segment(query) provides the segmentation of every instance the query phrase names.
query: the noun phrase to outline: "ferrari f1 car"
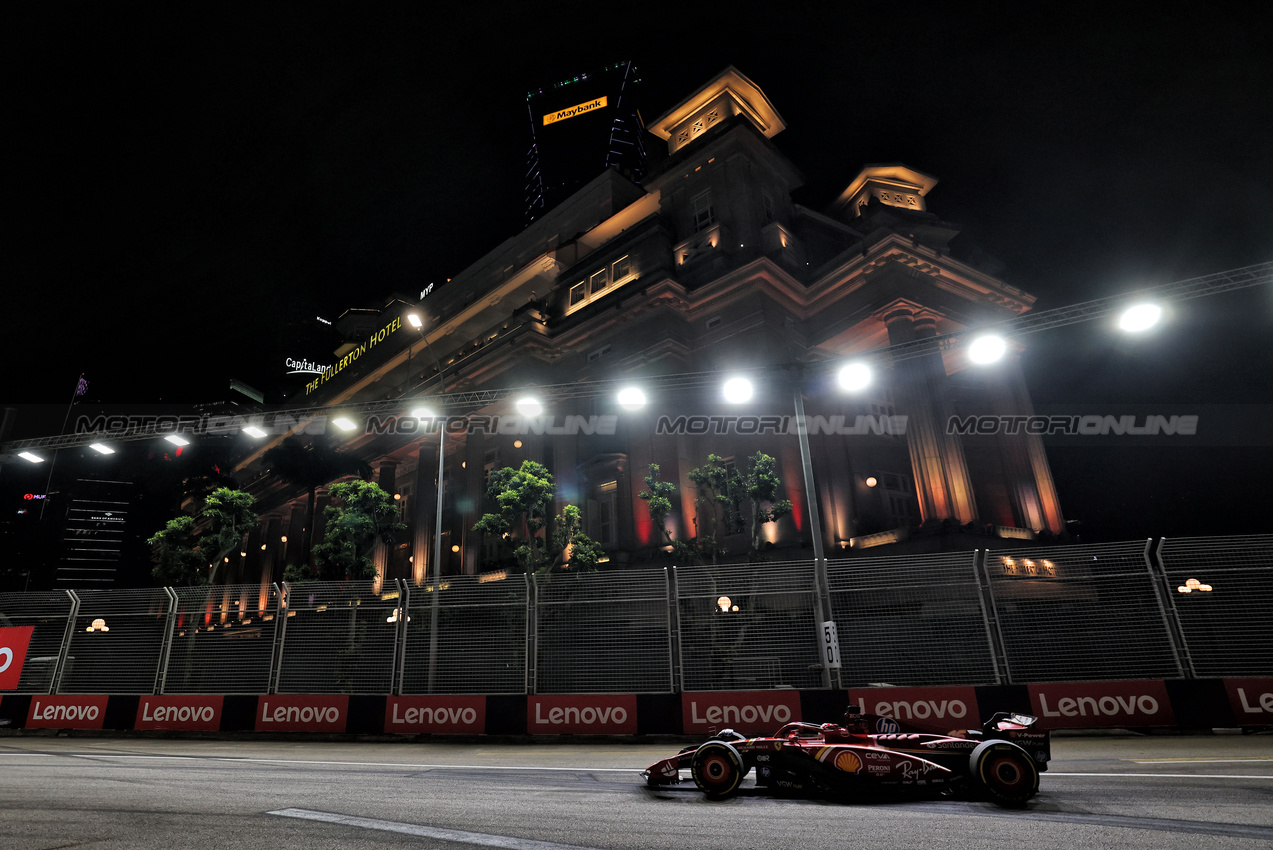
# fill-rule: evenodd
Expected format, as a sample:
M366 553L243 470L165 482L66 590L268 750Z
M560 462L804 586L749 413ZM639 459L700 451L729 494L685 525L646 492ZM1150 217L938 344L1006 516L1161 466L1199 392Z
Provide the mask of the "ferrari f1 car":
M685 748L677 755L652 764L643 774L649 786L669 786L681 782L684 770L708 798L725 799L737 793L746 775L755 769L755 785L770 792L850 797L886 793L924 792L986 799L1007 807L1022 806L1038 792L1040 772L1045 771L1050 757L1049 732L1035 728L1036 717L1000 711L979 728L940 734L905 730L897 720L858 713L851 707L843 725L788 722L772 737L748 738L731 730L724 730L703 744Z

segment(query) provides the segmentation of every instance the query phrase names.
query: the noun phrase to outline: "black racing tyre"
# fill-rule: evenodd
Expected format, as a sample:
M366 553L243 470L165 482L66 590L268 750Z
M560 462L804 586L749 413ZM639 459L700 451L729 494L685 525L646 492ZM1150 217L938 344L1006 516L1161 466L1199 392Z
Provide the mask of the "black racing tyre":
M1037 793L1039 785L1039 772L1030 755L1020 747L1007 741L994 740L981 743L971 752L969 766L974 781L989 799L1003 806L1014 807L1022 806Z
M698 788L710 799L724 799L732 796L737 792L746 771L740 754L732 745L721 741L710 741L697 748L691 763L691 774Z

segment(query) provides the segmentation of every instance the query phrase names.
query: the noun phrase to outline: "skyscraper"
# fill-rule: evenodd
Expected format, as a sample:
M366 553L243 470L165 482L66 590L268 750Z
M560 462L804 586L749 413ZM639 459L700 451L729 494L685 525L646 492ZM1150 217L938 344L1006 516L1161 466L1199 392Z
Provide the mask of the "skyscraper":
M644 130L637 103L640 84L639 74L633 63L624 61L608 66L594 73L583 73L528 92L526 101L531 131L525 194L525 223L529 224L608 168L614 168L633 182L640 182L646 171L646 153L642 137Z

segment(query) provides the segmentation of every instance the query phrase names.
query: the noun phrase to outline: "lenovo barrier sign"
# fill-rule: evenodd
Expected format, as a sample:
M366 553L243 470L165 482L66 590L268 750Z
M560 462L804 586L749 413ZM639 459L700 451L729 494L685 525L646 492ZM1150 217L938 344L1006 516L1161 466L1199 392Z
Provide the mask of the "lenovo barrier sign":
M1028 686L1033 712L1039 719L1041 728L1092 728L1166 726L1174 725L1175 717L1163 680L1139 680L1040 684Z
M270 695L259 697L254 729L259 731L342 733L346 731L348 712L348 695Z
M977 728L981 725L975 687L889 687L885 688L853 689L848 690L848 701L859 708L861 713L892 719L908 726L942 732L954 729ZM897 731L892 725L871 731Z
M527 731L532 734L635 734L637 730L637 707L636 696L631 694L607 694L581 695L537 695L528 697L527 710Z
M485 730L486 696L414 696L398 697L390 696L386 701L384 732L412 734L483 734Z
M780 691L683 693L683 733L714 734L728 727L746 735L772 735L785 723L801 720L801 706L799 692L784 690Z
M19 686L20 677L34 628L32 625L21 627L0 627L0 690L16 690Z
M140 698L134 728L140 730L191 731L219 731L221 722L223 697L210 695L203 696L181 695L177 696L144 696Z
M102 729L108 700L108 695L38 695L33 698L26 723L26 728L85 729Z
M1239 726L1266 725L1273 725L1273 678L1239 678L1223 680L1229 699L1235 723Z

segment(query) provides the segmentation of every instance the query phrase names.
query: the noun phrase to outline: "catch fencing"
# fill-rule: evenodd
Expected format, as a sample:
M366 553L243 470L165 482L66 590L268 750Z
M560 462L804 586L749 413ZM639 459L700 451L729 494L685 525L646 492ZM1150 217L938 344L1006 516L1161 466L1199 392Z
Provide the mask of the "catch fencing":
M809 689L874 685L982 685L1104 679L1273 676L1273 535L1175 539L1082 546L1027 546L1018 549L920 555L631 569L582 574L445 577L437 588L403 581L287 584L0 594L0 627L32 627L17 694L389 694L666 693L727 690ZM837 625L839 667L824 641L827 620Z

